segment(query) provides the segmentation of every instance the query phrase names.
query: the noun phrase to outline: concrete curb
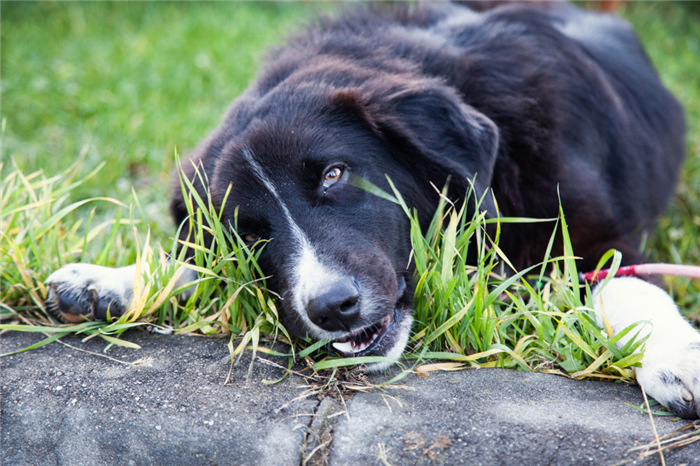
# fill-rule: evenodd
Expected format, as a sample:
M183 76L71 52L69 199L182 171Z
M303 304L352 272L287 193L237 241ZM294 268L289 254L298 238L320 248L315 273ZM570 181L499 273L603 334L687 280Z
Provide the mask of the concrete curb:
M248 387L245 381L250 354L233 370L230 384L223 385L229 370L228 351L223 340L153 335L134 331L125 338L142 346L140 350L110 348L108 356L122 361L142 360L138 365L128 365L53 343L43 348L0 359L0 465L236 465L481 464L488 465L613 464L637 457L627 449L650 442L654 437L648 417L624 404L641 405L642 398L639 388L617 384L570 380L545 374L486 369L432 374L427 379L407 376L398 387L358 394L347 400L347 408L332 398L300 397L305 391L303 379L292 375L276 386L265 385L261 381L281 378L283 370L257 363ZM700 442L666 453L667 464L700 465ZM44 336L12 332L0 335L0 354L27 346ZM104 343L94 339L84 343L74 337L64 341L78 348L103 354ZM656 417L655 421L660 436L684 426L685 421L673 422ZM643 464L659 464L658 457L651 457ZM384 380L386 376L375 376L372 381Z

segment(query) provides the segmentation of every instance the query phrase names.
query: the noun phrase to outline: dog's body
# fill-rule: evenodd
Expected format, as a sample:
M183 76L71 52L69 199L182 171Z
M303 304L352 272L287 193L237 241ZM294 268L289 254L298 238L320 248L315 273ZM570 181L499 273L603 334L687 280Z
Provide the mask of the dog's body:
M618 18L588 13L564 4L545 10L513 5L481 14L450 3L410 9L362 10L322 24L275 53L257 80L232 105L220 126L183 167L204 199L208 189L218 209L230 187L223 215L251 245L259 239L268 239L259 262L271 288L282 295L282 324L294 334L334 340L334 346L344 354L400 357L410 332L412 294L408 219L400 207L355 186L358 176L388 191L387 175L426 226L438 203L436 189L449 183L449 197L458 201L468 195L471 179L488 215L497 215L489 189L493 191L501 216L556 218L561 200L581 270L592 270L603 253L613 247L623 253L623 263L638 263L640 234L651 229L672 196L684 152L684 116L679 103L664 89L631 28ZM504 226L500 246L517 269L542 261L553 229L551 223ZM88 314L99 303L94 291L84 298L76 277L90 274L61 269L49 278L56 308L68 314ZM699 415L700 367L689 366L674 372L674 361L662 361L661 368L683 382L664 404L691 407L673 409L690 417ZM99 298L113 309L127 307L130 297L97 287ZM177 224L187 220L183 194L177 187L170 207ZM208 185L204 187L193 166L205 172ZM661 317L678 312L665 306Z

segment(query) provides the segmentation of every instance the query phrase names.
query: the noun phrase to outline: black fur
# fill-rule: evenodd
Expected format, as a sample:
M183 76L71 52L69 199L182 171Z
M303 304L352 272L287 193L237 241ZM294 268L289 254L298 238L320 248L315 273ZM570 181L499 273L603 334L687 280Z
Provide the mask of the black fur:
M268 284L283 295L283 322L291 332L304 336L310 331L292 305L294 239L279 203L262 184L243 155L247 149L275 184L291 215L319 253L322 262L371 288L375 306L346 329L352 331L378 322L397 306L403 315L410 313L409 224L399 207L352 186L346 178L326 191L322 190L323 168L342 162L350 175L357 175L389 191L385 176L389 176L426 226L439 200L431 184L441 188L450 179L450 197L463 199L475 174L478 195L492 188L503 216L550 218L558 216L560 196L581 270L592 270L601 255L611 247L623 252L623 264L638 263L641 232L650 231L672 196L684 153L684 117L682 108L661 83L632 29L622 20L558 4L548 9L514 5L478 14L452 3L419 6L361 9L321 22L274 53L249 89L234 102L217 130L201 145L191 159L206 171L214 203L220 203L230 183L233 187L224 213L230 220L239 205L238 231L270 238L259 260L264 272L272 276ZM553 224L504 225L500 246L516 267L520 268L542 261ZM170 207L177 224L187 217L179 186ZM400 276L409 280L408 293L399 297ZM388 344L373 349L373 354L385 354ZM558 240L553 254L563 253ZM192 175L189 161L182 166Z

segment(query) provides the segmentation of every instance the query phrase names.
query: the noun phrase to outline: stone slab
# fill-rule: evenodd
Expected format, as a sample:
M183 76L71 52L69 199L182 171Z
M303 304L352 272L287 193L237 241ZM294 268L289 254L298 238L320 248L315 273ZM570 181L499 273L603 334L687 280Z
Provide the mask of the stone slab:
M39 349L0 359L1 464L5 466L78 465L282 465L299 464L301 443L317 402L314 398L292 402L288 408L276 411L301 394L300 380L293 377L275 386L263 385L262 379L279 379L284 371L260 364L255 366L249 388L245 383L249 355L234 369L232 382L224 386L230 362L225 340L179 336L150 335L143 332L130 332L126 339L143 346L139 351L113 347L106 355L126 362L145 358L145 363L139 366L127 365L53 343ZM0 354L24 347L44 337L31 334L0 334ZM64 338L71 345L102 354L105 344L97 339L84 343L77 338Z
M233 369L230 383L224 385L230 366L226 340L204 338L153 335L138 331L128 333L125 338L142 346L137 350L114 347L104 354L105 342L94 339L83 343L78 337L64 338L69 345L98 354L89 354L58 344L0 359L0 466L85 465L390 465L466 464L473 465L521 465L615 464L636 458L628 449L651 442L653 435L649 417L624 403L640 406L643 397L637 386L587 381L575 381L552 375L492 369L432 373L425 379L409 375L396 387L357 394L345 400L347 408L338 399L309 397L298 399L306 389L302 378L291 376L273 387L261 381L281 378L283 370L257 362L246 386L250 353ZM665 454L668 465L700 465L700 441ZM26 347L44 336L11 332L0 335L0 354ZM676 430L687 423L654 418L660 435ZM386 374L369 377L374 384L386 380ZM658 457L651 457L642 464L659 464Z
M613 464L636 457L637 453L626 453L630 448L648 443L654 439L649 417L624 403L640 406L643 400L639 387L603 382L572 380L559 376L498 369L471 370L448 373L432 373L428 379L406 378L405 385L415 390L387 390L383 396L378 393L362 393L352 398L348 404L349 416L340 417L336 427L331 459L333 465L382 464L402 465L429 464L508 465L534 465ZM666 454L667 464L700 465L700 442ZM685 421L674 422L654 417L659 436L686 425ZM658 457L646 459L645 464L659 463Z

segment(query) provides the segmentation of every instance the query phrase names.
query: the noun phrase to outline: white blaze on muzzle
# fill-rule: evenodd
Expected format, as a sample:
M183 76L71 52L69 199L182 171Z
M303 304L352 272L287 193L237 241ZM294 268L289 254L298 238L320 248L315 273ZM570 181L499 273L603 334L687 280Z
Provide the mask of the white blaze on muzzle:
M293 307L295 311L316 339L333 339L343 334L343 332L329 332L319 327L310 320L307 313L307 307L310 300L326 291L343 274L323 264L307 236L295 221L271 180L264 172L261 166L254 158L250 150L247 148L242 151L244 157L259 180L274 197L282 209L294 239L295 249L291 258L290 277Z

